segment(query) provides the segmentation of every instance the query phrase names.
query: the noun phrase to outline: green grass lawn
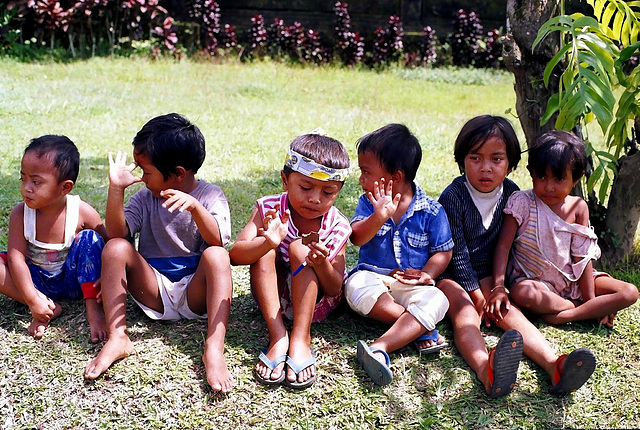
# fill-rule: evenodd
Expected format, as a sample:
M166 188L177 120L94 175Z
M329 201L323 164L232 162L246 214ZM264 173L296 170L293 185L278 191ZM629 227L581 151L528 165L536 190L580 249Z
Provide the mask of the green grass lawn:
M599 365L587 385L566 398L550 396L548 376L527 358L521 362L516 390L506 398L490 400L454 347L436 356L419 356L409 346L391 354L394 383L382 388L374 386L355 360L357 339L373 340L386 329L383 325L356 316L344 307L311 330L318 363L318 382L303 393L256 384L252 372L260 350L267 344L266 327L249 292L247 267L235 267L233 300L226 343L226 358L237 384L230 395L214 394L206 383L201 357L206 328L202 321L151 322L130 302L127 325L137 353L113 366L100 379L89 383L82 378L84 366L101 348L91 343L82 303L63 303L64 314L50 326L43 340L34 341L25 330L31 319L27 308L0 296L0 428L214 428L467 428L640 427L640 305L621 312L612 331L589 322L552 328L536 321L559 354L583 346L593 349ZM450 70L389 70L383 73L329 68L297 68L269 62L250 64L219 64L112 59L95 59L68 64L22 64L0 58L0 248L6 249L8 215L19 199L19 161L29 139L44 134L66 134L80 149L82 164L76 192L104 214L107 185L107 152L122 150L130 154L132 137L152 116L179 111L200 126L207 140L207 159L198 176L221 186L230 202L234 238L246 222L257 197L282 190L279 175L288 143L297 135L320 127L345 144L354 161L356 139L389 122L403 122L416 134L425 151L417 180L433 198L459 173L452 156L454 137L467 119L485 113L502 115L515 104L512 79L507 73ZM336 206L351 217L360 191L356 171L342 190ZM634 283L640 283L640 273L630 263L610 273ZM524 163L510 176L523 188L531 187ZM488 345L493 347L502 333L497 329L483 329ZM451 341L451 324L445 320L438 328ZM357 260L357 248L348 247L348 266ZM521 137L518 119L510 117Z

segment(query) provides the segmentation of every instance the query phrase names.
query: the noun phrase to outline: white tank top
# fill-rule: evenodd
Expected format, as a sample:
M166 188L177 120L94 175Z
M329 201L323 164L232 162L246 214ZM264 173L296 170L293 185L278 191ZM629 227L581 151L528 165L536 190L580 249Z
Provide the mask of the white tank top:
M64 243L47 243L41 242L36 239L36 210L28 207L24 205L24 235L27 243L26 252L27 261L51 273L56 273L61 269L67 257L68 251L76 235L77 224L78 226L80 200L79 196L73 195L68 195L66 201L67 206L66 209L65 232Z

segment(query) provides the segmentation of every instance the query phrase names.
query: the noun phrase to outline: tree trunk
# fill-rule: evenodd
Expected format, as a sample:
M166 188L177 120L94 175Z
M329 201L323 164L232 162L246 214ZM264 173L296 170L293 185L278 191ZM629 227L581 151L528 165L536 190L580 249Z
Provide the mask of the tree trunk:
M614 181L611 191L607 209L606 218L607 237L604 241L602 260L608 264L614 264L632 252L640 214L640 187L637 183L640 169L640 151L635 154L621 157L618 162L618 174Z
M553 129L555 124L555 114L545 125L541 126L540 121L546 109L548 100L558 88L558 75L552 74L548 88L544 86L543 77L545 67L557 52L559 48L559 36L555 33L549 36L532 52L532 46L541 25L553 16L560 0L507 0L507 33L503 38L503 56L506 66L515 75L516 109L528 146L532 143L539 133Z

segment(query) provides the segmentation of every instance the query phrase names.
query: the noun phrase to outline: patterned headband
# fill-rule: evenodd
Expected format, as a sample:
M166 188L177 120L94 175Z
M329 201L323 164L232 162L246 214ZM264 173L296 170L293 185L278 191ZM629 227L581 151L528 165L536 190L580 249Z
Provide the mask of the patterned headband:
M302 155L289 148L287 154L285 161L285 166L308 177L324 181L337 181L344 182L349 173L349 168L342 169L330 168L316 162L310 158Z

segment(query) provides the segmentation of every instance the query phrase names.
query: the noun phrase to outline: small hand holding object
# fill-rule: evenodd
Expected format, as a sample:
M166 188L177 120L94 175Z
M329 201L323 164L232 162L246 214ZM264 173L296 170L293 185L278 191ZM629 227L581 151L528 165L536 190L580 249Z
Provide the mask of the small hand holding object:
M289 210L286 210L284 216L280 217L279 212L280 204L276 204L273 208L267 211L263 219L263 226L257 230L258 235L265 238L272 248L276 248L286 236L288 231L288 226L290 215Z
M394 278L403 283L409 285L426 285L435 286L435 282L431 276L426 272L416 269L408 268L403 271L395 272L393 275Z
M126 156L123 152L119 151L116 153L115 160L112 152L108 152L109 170L109 176L110 186L122 189L124 189L133 184L142 181L141 178L132 175L132 171L138 166L136 162L126 165Z
M373 191L368 191L367 196L374 208L374 213L379 214L385 221L394 215L397 209L401 196L400 192L392 197L392 190L393 182L391 179L385 188L385 179L381 177L380 181L375 181Z
M329 250L324 243L315 241L307 245L310 250L308 254L305 259L306 265L311 265L309 266L314 267L321 264L325 261L329 254Z
M196 208L199 203L196 198L188 194L178 190L171 189L167 189L160 192L160 196L166 198L162 205L164 208L168 208L168 212L172 212L177 209L179 212L183 212L186 210L190 212Z
M310 250L303 263L293 272L292 276L296 276L303 268L310 264L313 267L323 262L329 254L329 251L325 244L319 241L319 234L316 232L312 232L307 234L302 234L302 243L307 246ZM327 242L328 238L324 241Z
M484 311L493 319L497 322L503 319L504 316L510 310L509 290L503 285L493 287L490 295L484 306ZM503 316L502 310L504 306L505 311Z

